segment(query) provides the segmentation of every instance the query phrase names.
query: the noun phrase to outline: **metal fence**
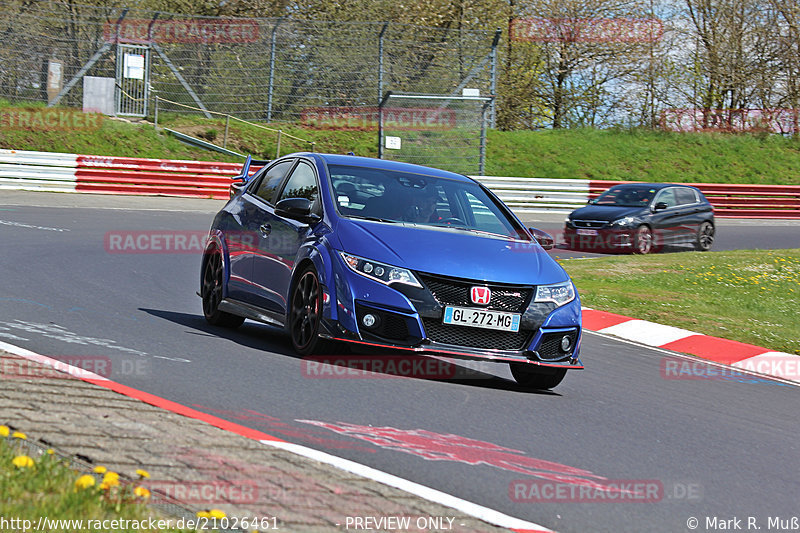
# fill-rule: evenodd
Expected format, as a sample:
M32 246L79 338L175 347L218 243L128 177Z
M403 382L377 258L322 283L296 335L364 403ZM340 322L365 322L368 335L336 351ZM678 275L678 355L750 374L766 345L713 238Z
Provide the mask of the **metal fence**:
M483 174L485 169L486 135L489 109L494 98L477 96L443 96L396 94L388 92L379 107L376 122L379 126L379 158L432 166L466 174Z
M460 94L463 87L478 89L483 96L493 92L497 40L492 32L442 29L391 23L350 23L280 19L229 19L189 16L114 7L92 7L52 1L22 2L0 1L0 97L81 107L84 103L85 77L114 79L116 109L130 115L147 114L147 105L156 94L170 100L251 120L304 122L310 126L360 128L365 118L373 115L383 93L393 91L448 95ZM174 107L174 112L187 112L184 108ZM137 91L128 90L132 81ZM131 47L144 47L139 53Z

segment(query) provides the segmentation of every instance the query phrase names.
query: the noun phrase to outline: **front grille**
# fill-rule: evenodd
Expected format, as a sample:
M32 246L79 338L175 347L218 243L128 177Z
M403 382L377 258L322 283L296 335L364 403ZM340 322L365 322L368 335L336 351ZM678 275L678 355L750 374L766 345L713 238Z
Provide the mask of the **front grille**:
M609 223L605 221L579 220L573 220L572 223L576 228L592 228L596 229L605 227Z
M423 324L428 338L432 341L445 344L484 349L511 350L515 351L524 349L529 341L532 334L530 331L509 332L455 325L443 324L440 320L431 318L423 318Z
M518 287L473 281L427 276L421 276L423 282L438 302L444 306L450 306L475 307L470 298L470 289L474 286L488 286L492 292L490 302L486 309L518 313L524 312L530 300L532 289L528 287Z
M537 352L542 360L558 360L567 358L574 350L577 335L577 331L573 331L545 333L542 337ZM561 348L561 339L568 334L571 340L570 345L570 349L565 353Z

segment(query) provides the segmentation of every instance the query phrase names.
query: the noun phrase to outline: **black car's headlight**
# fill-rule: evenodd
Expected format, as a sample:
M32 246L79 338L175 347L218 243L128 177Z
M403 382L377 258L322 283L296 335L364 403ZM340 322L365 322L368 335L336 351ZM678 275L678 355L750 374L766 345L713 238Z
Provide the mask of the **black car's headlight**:
M339 252L345 263L350 269L357 273L374 280L389 285L393 283L400 283L420 288L422 288L421 284L410 270L367 259L343 252Z
M613 221L610 225L614 227L628 227L634 225L636 220L634 217L629 216Z
M571 281L561 282L561 283L537 286L534 301L539 303L552 302L559 306L565 305L574 299L576 295L576 291L574 285Z

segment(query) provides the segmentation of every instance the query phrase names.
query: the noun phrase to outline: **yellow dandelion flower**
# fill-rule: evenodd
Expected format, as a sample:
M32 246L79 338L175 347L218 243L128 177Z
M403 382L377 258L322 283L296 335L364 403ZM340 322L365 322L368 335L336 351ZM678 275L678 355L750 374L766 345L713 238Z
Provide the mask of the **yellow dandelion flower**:
M146 471L142 469L137 469L135 473L142 478L147 479L151 478L150 477L150 474Z
M99 487L101 490L107 490L111 487L108 484L103 482L103 483L100 484Z
M218 509L211 509L209 512L209 516L212 518L217 519L221 519L227 517L226 513Z
M9 427L4 425L0 425L0 436L3 437L8 437L10 433L10 431Z
M104 474L107 472L107 468L104 466L97 466L92 470L96 473L100 474Z
M196 514L197 517L202 518L209 518L210 516L209 512L205 511L198 511Z
M134 495L138 497L144 498L146 499L150 497L150 491L144 487L140 486L137 486L134 490Z
M83 490L90 487L94 486L96 482L94 476L86 474L79 477L75 482L75 490Z
M119 476L117 473L109 471L104 476L102 482L110 486L115 486L119 485Z
M20 432L13 432L11 436L13 437L11 438L16 438L24 440L28 439L27 438L27 437L24 433Z
M23 455L19 455L12 460L12 464L18 468L29 468L34 466L34 462L29 456Z
M56 452L52 449L47 449L46 452L48 455L54 455L55 453Z

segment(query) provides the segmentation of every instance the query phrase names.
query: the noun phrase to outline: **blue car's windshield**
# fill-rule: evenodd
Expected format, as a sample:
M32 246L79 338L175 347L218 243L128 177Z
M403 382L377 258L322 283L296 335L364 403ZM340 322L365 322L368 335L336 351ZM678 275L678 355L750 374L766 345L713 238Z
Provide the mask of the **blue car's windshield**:
M505 215L501 208L475 183L436 177L427 175L353 166L329 165L335 203L340 216L392 222L465 229L507 237L528 239L523 229Z
M652 201L657 191L651 187L647 186L633 186L627 185L623 187L613 187L603 193L591 203L598 205L602 205L624 207L645 207Z

